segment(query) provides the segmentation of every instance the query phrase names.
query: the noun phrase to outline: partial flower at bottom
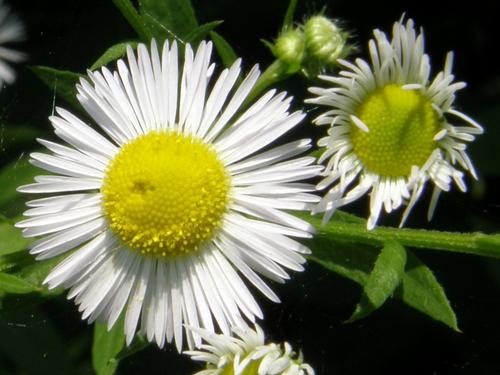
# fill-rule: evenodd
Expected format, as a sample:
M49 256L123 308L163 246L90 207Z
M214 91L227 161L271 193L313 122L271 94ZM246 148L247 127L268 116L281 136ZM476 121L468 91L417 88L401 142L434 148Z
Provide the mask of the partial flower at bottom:
M44 282L51 288L62 286L69 289L68 298L75 300L83 319L104 321L111 327L124 312L126 340L130 344L138 325L149 341L155 340L160 347L174 340L179 351L186 337L189 348L202 343L198 333L183 333L183 324L229 334L232 327L244 326L264 316L243 278L273 302L280 300L260 276L282 283L290 277L286 270L302 271L308 249L293 238L309 238L313 230L311 225L282 210L307 210L319 200L311 193L315 187L301 181L317 176L321 169L310 156L294 158L310 148L310 140L304 139L269 148L282 135L297 125L305 115L300 112L288 113L291 100L286 94L269 91L243 112L241 107L260 74L255 66L238 86L234 86L241 71L239 59L212 82L215 66L209 62L213 44L202 42L195 53L188 44L185 49L183 69L178 68L178 45L166 43L160 52L153 40L150 52L145 45L138 45L137 58L132 49L128 49L128 63L119 59L116 72L106 68L88 73L90 80L82 79L77 87L79 101L100 128L98 132L62 107L50 119L57 135L65 144L39 140L51 153L32 153L31 162L53 174L36 176L35 183L18 188L20 192L48 195L28 202L27 218L17 224L26 237L38 237L30 249L40 260L68 254L50 273Z
M15 63L25 60L25 55L9 47L8 44L23 40L24 36L24 28L20 20L11 12L10 7L4 4L2 0L0 0L0 90L5 83L10 84L14 82L15 78L15 73L8 63L12 62Z
M369 42L371 65L359 57L354 63L346 61L339 61L346 68L336 76L319 76L333 86L329 88L310 88L310 92L318 96L306 101L331 108L314 120L316 124L330 126L327 136L319 140L318 145L325 149L319 161L326 162L324 178L318 185L319 189L330 188L312 212L325 212L324 220L328 221L337 208L353 202L370 191L370 213L367 226L371 230L376 224L382 209L389 213L407 203L401 222L402 226L423 191L428 180L435 186L427 217L432 217L439 195L442 191L450 191L453 181L461 191L466 191L463 169L477 179L476 172L466 151L466 143L474 140L475 136L482 133L482 128L472 119L453 107L456 92L466 86L464 82L454 82L452 71L453 53L447 55L444 69L431 80L430 75L431 68L428 55L424 53L424 38L422 33L417 33L411 18L404 25L402 21L394 24L392 41L388 40L386 34L378 30L374 31L375 39Z
M301 354L297 355L292 349L289 343L277 344L273 343L265 344L265 337L262 329L257 324L254 330L250 328L235 328L234 332L237 337L213 334L204 330L197 330L205 342L199 350L185 352L185 354L190 355L193 360L206 363L206 369L196 373L195 375L314 375L315 371L311 366L303 362Z

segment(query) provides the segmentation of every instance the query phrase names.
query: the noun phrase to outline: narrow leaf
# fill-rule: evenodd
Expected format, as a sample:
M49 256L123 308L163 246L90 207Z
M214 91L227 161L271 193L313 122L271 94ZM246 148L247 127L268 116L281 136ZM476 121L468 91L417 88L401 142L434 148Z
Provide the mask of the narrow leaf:
M41 289L36 286L30 283L15 275L0 272L0 291L2 291L13 294L25 294L39 291Z
M237 56L233 49L226 39L216 32L211 30L210 34L211 38L222 61L225 67L230 67L234 62L237 58Z
M210 32L216 27L222 23L224 21L211 21L213 22L206 23L194 29L188 34L187 34L185 38L185 42L194 45L198 45L200 41L204 39L207 35Z
M69 104L76 109L82 109L76 97L76 85L81 76L77 73L66 71L44 66L34 66L30 68L52 91L53 89L55 95L61 97Z
M151 35L145 26L143 21L134 6L130 0L113 0L113 2L131 26L143 40L148 41L151 39Z
M145 337L144 337L140 334L136 334L133 341L132 342L129 346L125 346L115 357L115 359L119 361L148 347L151 343L147 341Z
M103 55L97 59L95 63L91 66L90 70L95 70L101 67L122 57L126 54L127 46L129 45L133 48L137 47L138 43L134 41L119 43L107 49Z
M162 42L166 38L172 37L167 33L173 33L183 40L190 32L198 27L198 25L192 5L190 0L164 0L160 1L154 0L139 0L139 7L140 13L146 27L152 35ZM150 22L153 20L157 22Z
M92 359L93 367L97 375L110 375L114 374L119 362L116 358L116 354L120 353L125 344L125 339L123 323L123 319L119 319L111 330L107 331L106 324L96 323L94 326L94 336L92 348Z
M402 283L394 295L408 305L431 317L432 318L443 323L456 331L460 331L457 324L457 318L447 298L444 290L430 269L413 254L407 250L407 259L405 275Z
M295 10L298 0L290 0L284 19L283 26L283 30L287 30L289 28L293 25L293 21Z
M367 280L363 287L363 293L359 302L354 312L348 321L355 321L366 317L383 305L386 300L391 296L400 283L404 275L406 259L406 250L402 245L395 241L390 241L385 244L381 251Z

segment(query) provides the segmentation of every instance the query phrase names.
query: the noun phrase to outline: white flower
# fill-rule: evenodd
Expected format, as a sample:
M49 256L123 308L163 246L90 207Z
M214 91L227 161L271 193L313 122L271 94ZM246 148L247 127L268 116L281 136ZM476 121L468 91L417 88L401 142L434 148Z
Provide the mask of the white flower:
M6 44L21 41L24 37L24 30L23 26L16 16L12 14L10 9L7 5L3 4L3 0L0 0L0 89L3 87L4 83L10 84L14 82L15 78L15 74L12 68L6 63L11 62L17 63L25 59L24 54L4 46Z
M354 201L371 190L370 214L367 226L370 230L375 226L382 208L388 213L408 203L401 222L402 226L412 208L422 193L428 179L435 185L428 215L431 219L440 191L449 191L453 182L464 192L466 188L459 166L477 179L475 170L466 152L466 142L474 141L474 136L482 133L482 128L473 120L453 107L456 92L466 86L464 82L454 82L452 71L453 53L448 53L444 68L431 81L429 57L424 52L424 38L422 33L417 33L411 19L404 25L402 21L394 24L392 42L382 31L374 30L375 40L370 40L369 48L372 65L358 58L354 64L346 61L340 63L346 68L337 77L319 76L324 80L333 84L333 88L311 88L310 92L318 96L307 102L333 107L315 120L317 125L329 125L328 135L319 141L319 146L326 148L319 161L327 161L323 179L318 186L319 190L332 186L312 212L325 212L325 221L329 220L335 209ZM463 121L463 126L456 126L448 121Z
M68 298L74 298L84 319L106 321L110 328L124 311L126 340L130 343L139 324L149 341L155 340L160 347L174 339L178 349L182 348L183 324L229 334L231 328L262 317L262 312L243 280L242 276L270 300L279 302L278 297L262 279L260 274L280 283L289 278L285 269L301 271L308 249L290 237L309 238L313 227L282 210L306 210L320 199L309 193L315 186L298 182L318 175L320 168L312 157L291 158L310 149L310 140L299 140L273 148L267 148L283 134L296 126L305 116L300 112L288 113L291 97L270 90L244 112L241 107L260 74L255 66L237 88L235 83L241 71L239 59L212 83L214 64L209 63L213 44L202 42L195 54L187 44L182 72L178 72L178 45L165 43L160 55L154 40L149 53L145 45L138 45L137 59L128 47L128 63L119 59L116 72L106 68L88 73L91 83L84 79L77 85L79 101L105 134L101 134L64 109L57 108L57 116L50 117L56 133L67 145L44 140L39 141L53 153L49 154L35 152L31 156L32 163L54 174L34 178L36 182L19 188L20 192L53 195L28 202L27 219L17 223L26 237L42 237L33 243L31 251L39 260L70 253L46 278L49 288L70 288ZM198 334L189 332L186 336L189 348L201 342Z
M255 374L262 375L314 375L315 371L311 366L302 362L302 356L294 353L289 343L277 344L273 343L265 344L264 332L257 324L254 331L250 328L236 328L232 331L239 337L219 335L204 330L196 329L206 343L200 346L200 350L188 351L184 353L190 355L193 360L207 363L207 369L198 372L194 375L251 375Z

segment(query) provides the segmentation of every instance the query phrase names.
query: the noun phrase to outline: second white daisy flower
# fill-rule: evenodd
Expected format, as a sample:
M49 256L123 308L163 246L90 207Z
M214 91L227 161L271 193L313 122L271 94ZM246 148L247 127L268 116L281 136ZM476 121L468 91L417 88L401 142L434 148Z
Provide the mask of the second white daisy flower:
M325 222L329 219L336 209L356 200L371 190L370 211L367 227L373 229L383 208L388 213L408 202L401 222L402 226L412 208L422 193L427 181L431 181L435 187L429 210L429 219L433 212L440 192L449 191L454 181L460 190L465 191L464 175L460 168L477 178L474 168L466 152L466 143L474 140L475 136L482 133L482 128L473 120L453 107L456 92L466 86L464 82L455 82L452 72L453 54L448 53L444 69L431 79L429 57L424 52L424 38L422 33L417 33L411 19L405 23L394 23L392 40L388 40L386 34L378 30L374 31L375 39L369 42L371 65L359 58L353 63L341 61L346 70L341 71L338 76L319 76L324 80L333 84L333 88L310 88L311 93L318 95L307 102L332 107L314 121L319 125L329 125L328 135L319 141L319 146L325 148L319 162L326 162L323 181L318 185L319 189L330 188L313 212L325 212ZM464 122L463 126L454 126L455 121Z
M321 169L312 157L292 158L310 149L310 141L305 139L268 149L275 140L298 124L305 115L300 112L288 113L291 100L285 93L268 92L244 112L238 112L259 76L259 69L255 66L237 88L235 84L241 70L239 59L211 84L214 68L210 61L212 44L203 42L195 54L188 44L185 49L183 69L179 72L177 44L165 44L160 54L153 40L150 52L141 44L136 55L128 48L128 63L119 59L116 72L105 69L88 73L91 83L83 78L78 86L78 100L105 134L96 131L66 110L58 108L57 115L50 118L56 133L67 145L39 140L52 154L32 153L32 163L54 174L35 177L36 182L19 188L20 192L51 195L28 202L27 219L18 223L26 237L41 237L32 244L31 253L42 259L70 253L45 279L50 288L61 286L69 289L68 298L74 299L84 319L106 321L110 328L124 311L126 339L130 343L139 324L147 339L161 346L174 340L179 351L182 347L184 324L229 334L232 327L246 326L245 319L253 321L264 316L243 278L274 302L280 301L261 276L280 282L289 278L287 269L301 271L308 249L290 237L306 238L311 236L312 226L281 210L306 210L319 200L311 192L315 187L299 181L315 177ZM188 347L201 343L199 334L186 332Z

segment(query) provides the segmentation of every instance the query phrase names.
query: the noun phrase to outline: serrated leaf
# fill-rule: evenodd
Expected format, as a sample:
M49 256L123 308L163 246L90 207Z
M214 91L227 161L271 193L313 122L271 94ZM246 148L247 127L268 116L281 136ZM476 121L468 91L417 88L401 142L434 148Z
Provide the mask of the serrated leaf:
M93 367L97 375L110 375L114 374L119 362L116 357L121 351L125 344L125 339L123 323L123 317L119 319L111 330L107 331L106 324L95 323L94 328L94 336L92 348L92 361Z
M23 237L21 233L21 230L10 223L6 222L1 222L2 220L0 217L0 255L8 254L20 251L26 249L28 244L30 243L30 240Z
M206 23L194 29L184 38L185 42L189 43L196 46L202 40L216 27L222 23L224 21L211 21L213 22Z
M229 67L237 60L237 56L233 49L227 40L215 31L211 31L210 34L211 38L214 43L216 49L225 67Z
M81 76L80 74L74 72L66 71L44 66L34 66L30 68L55 94L57 96L63 99L74 108L81 110L81 106L76 97L77 89L76 91L76 86Z
M2 193L0 196L0 212L5 212L5 207L23 196L22 194L17 192L16 190L18 186L33 182L34 176L41 174L41 170L38 168L30 164L28 155L24 155L22 154L20 158L5 166L0 172L0 185Z
M139 0L139 11L145 26L149 33L161 43L167 38L171 38L175 35L182 40L193 30L198 27L198 25L193 8L191 4L190 0L164 0L160 1L154 0Z
M144 24L143 20L130 0L113 0L113 2L131 26L144 41L149 41L152 36L147 29Z
M283 30L287 30L289 28L293 25L293 20L296 7L298 0L290 0L287 10L285 14L284 20L282 28Z
M39 287L30 283L27 281L15 275L0 272L0 291L2 291L13 294L25 294L40 291Z
M438 281L431 270L414 255L409 251L407 251L407 260L403 282L396 292L395 296L403 301L403 302L436 320L441 322L456 331L460 331L458 327L456 316L451 306L443 288Z
M119 43L113 46L106 50L102 56L97 59L95 63L91 66L90 70L96 70L109 63L119 59L123 57L126 53L128 44L135 49L139 43L134 41L127 42Z
M360 300L355 310L348 321L355 321L366 317L383 305L388 298L392 296L395 290L399 285L404 276L406 260L406 250L402 245L395 241L388 241L380 252L376 260L372 271L363 286L363 293Z

